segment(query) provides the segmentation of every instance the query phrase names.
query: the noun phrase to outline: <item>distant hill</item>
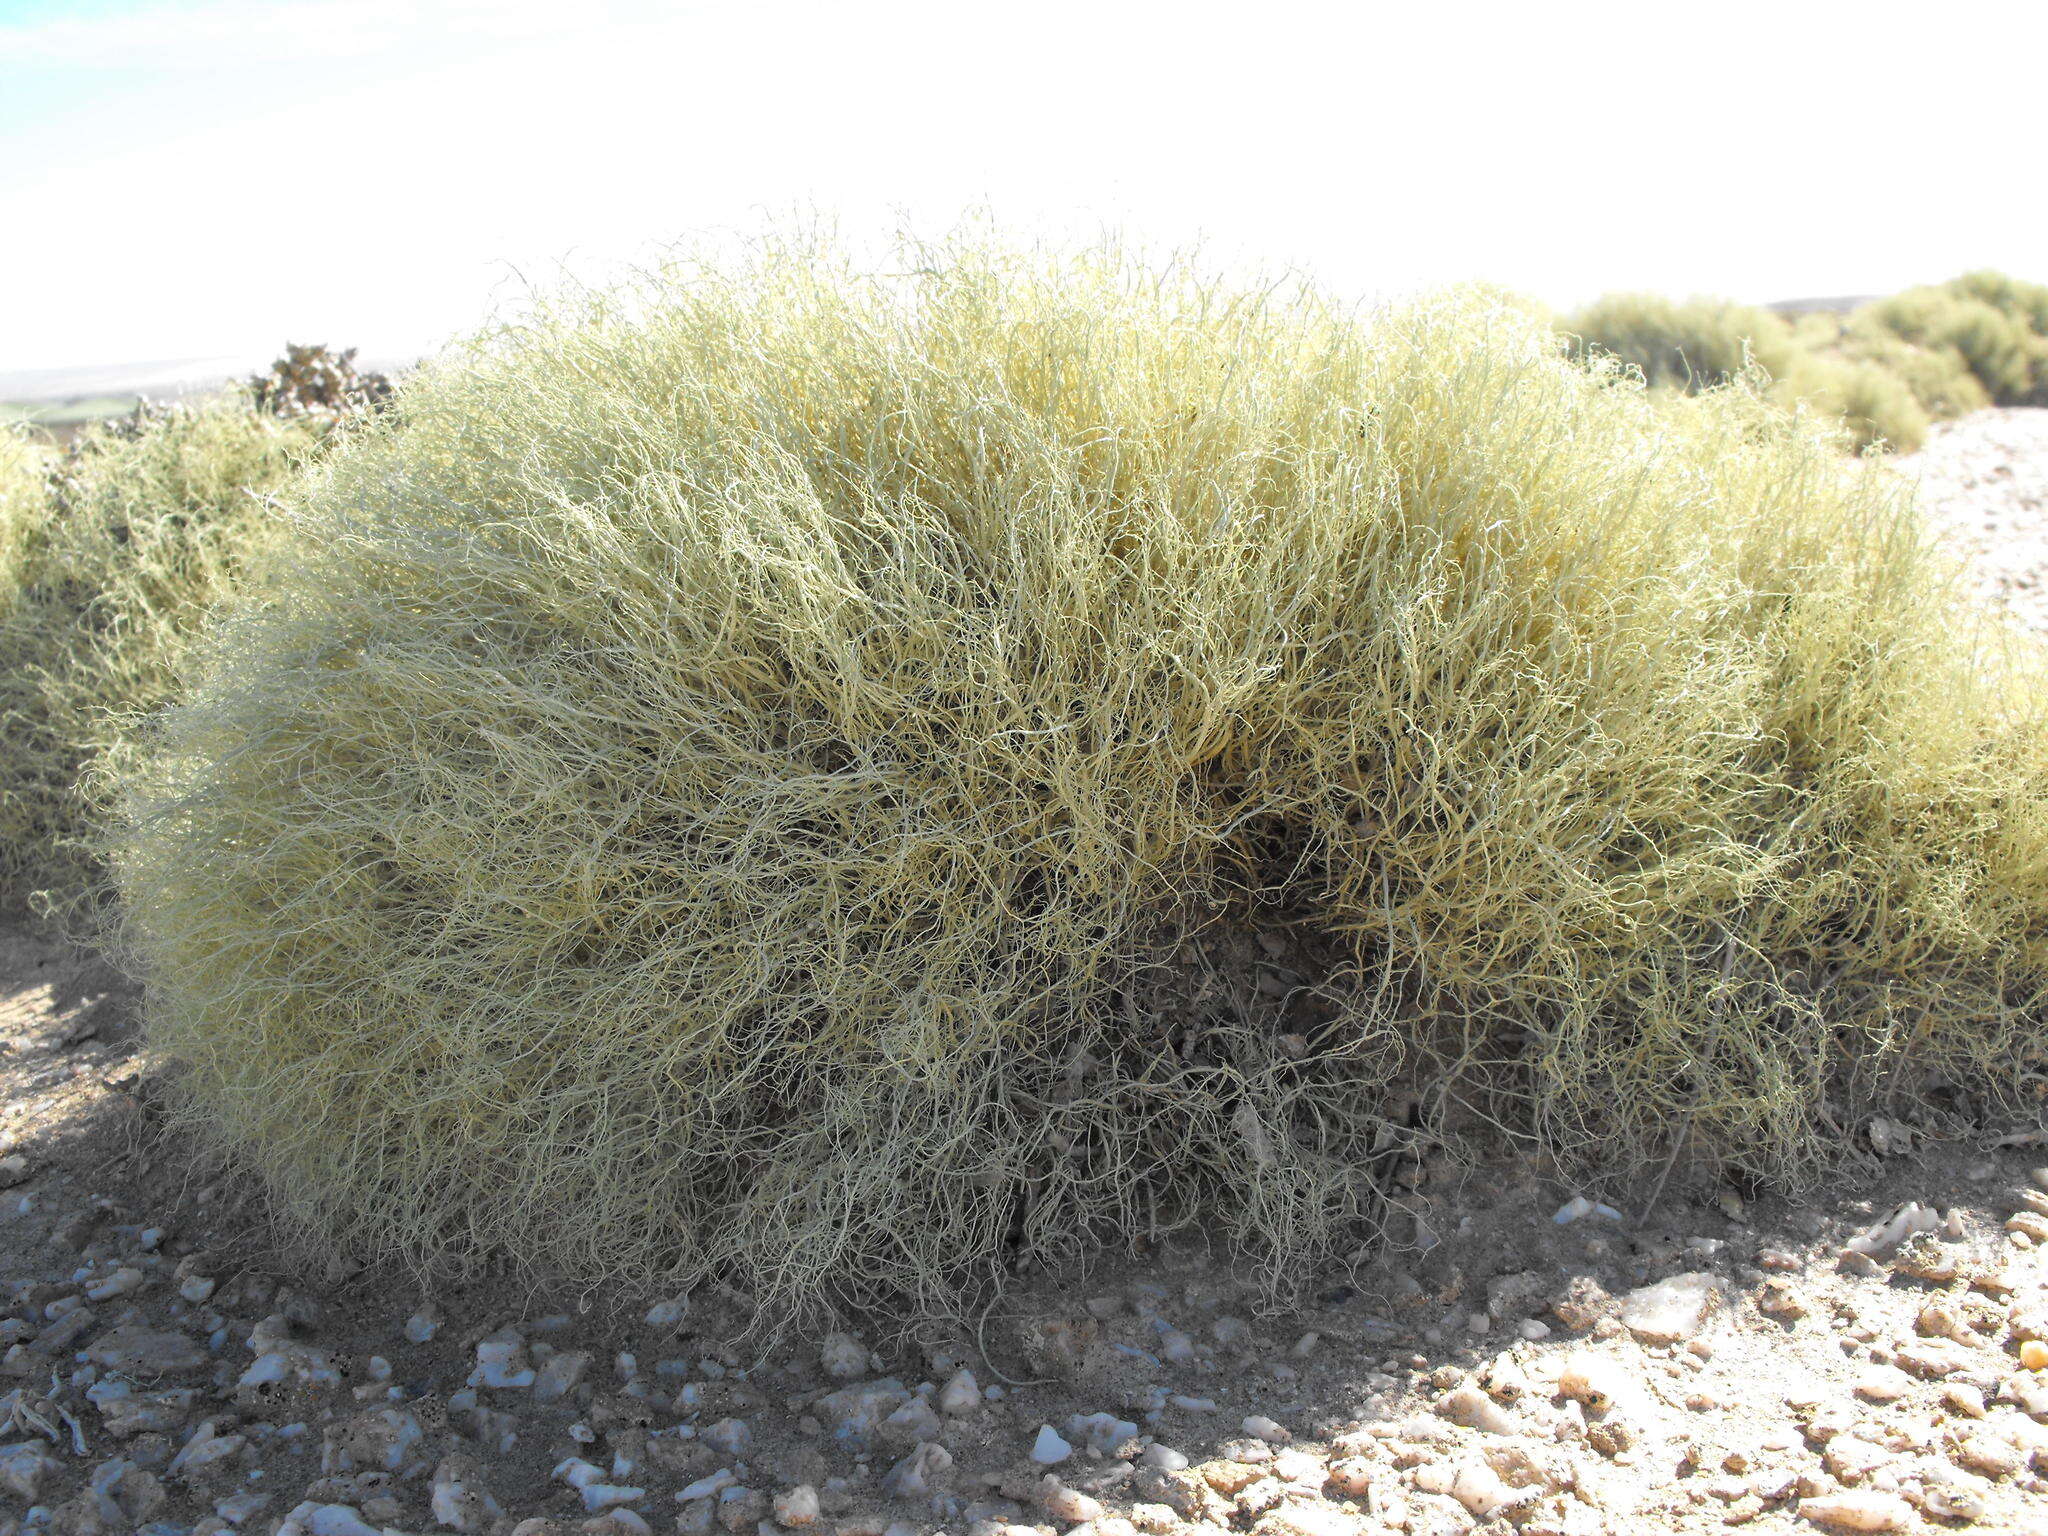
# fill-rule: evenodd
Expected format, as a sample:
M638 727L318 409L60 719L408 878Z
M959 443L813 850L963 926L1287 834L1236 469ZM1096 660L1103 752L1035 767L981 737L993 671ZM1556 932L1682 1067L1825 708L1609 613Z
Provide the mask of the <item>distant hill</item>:
M54 404L94 397L119 396L170 398L215 389L229 380L258 370L268 359L232 356L214 356L76 367L0 370L0 401L17 404Z

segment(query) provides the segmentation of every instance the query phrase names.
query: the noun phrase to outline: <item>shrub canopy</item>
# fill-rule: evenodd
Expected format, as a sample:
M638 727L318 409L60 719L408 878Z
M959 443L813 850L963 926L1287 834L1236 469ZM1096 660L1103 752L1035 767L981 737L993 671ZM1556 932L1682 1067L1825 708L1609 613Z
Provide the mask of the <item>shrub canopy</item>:
M1981 384L1993 403L2001 405L2033 404L2033 390L2048 339L2035 334L2022 322L1979 299L1942 288L1918 288L1879 301L1868 308L1871 319L1917 347L1953 354Z
M0 425L0 607L11 601L19 580L19 572L31 531L43 520L46 490L41 450L22 428Z
M1799 351L1790 323L1770 311L1712 298L1677 300L1650 293L1620 293L1603 296L1571 317L1568 328L1577 351L1611 355L1638 372L1651 386L1673 386L1693 392L1723 386L1755 366L1774 379L1788 373Z
M1916 346L1886 328L1868 306L1843 319L1833 316L1811 316L1807 320L1829 324L1830 334L1814 337L1811 348L1819 354L1877 368L1894 376L1904 384L1930 420L1952 419L1989 406L1990 396L1960 356L1948 348Z
M1864 1110L1910 1095L1926 1114L1983 1115L2034 1102L2048 949L2048 764L2032 698L1954 619L1945 580L1890 480L1740 389L1666 398L1572 364L1543 320L1478 295L1361 317L1304 288L1238 287L1102 250L1071 257L962 245L906 251L882 278L799 242L735 266L682 264L627 292L566 297L439 360L315 477L268 586L222 622L131 794L119 865L155 1043L177 1064L188 1112L279 1190L281 1210L332 1242L460 1269L500 1254L558 1274L672 1286L723 1274L767 1303L957 1300L1020 1250L1051 1260L1206 1220L1286 1277L1379 1231L1394 1163L1421 1137L1485 1124L1598 1175L1691 1158L1795 1182L1829 1165Z
M259 419L237 398L143 414L88 429L65 450L35 450L24 440L0 441L0 727L8 746L0 765L0 895L17 902L36 894L55 907L75 906L99 878L91 848L98 835L100 771L131 742L138 722L174 692L180 656L206 608L225 592L271 519L265 498L284 484L311 441L308 429Z
M1577 357L1614 357L1654 387L1697 392L1721 387L1748 372L1762 377L1780 401L1839 423L1852 447L1912 452L1921 446L1931 422L1959 416L1989 405L2048 405L2048 288L1983 270L1942 285L1919 287L1865 305L1848 314L1810 312L1792 323L1769 311L1715 299L1676 301L1652 294L1610 293L1561 324Z

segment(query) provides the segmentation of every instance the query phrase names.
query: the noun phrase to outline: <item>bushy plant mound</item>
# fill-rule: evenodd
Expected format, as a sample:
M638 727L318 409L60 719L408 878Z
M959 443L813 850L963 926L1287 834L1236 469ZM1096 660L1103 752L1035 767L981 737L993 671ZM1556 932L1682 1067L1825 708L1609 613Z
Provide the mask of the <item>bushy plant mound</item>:
M676 1287L715 1274L777 1304L910 1299L944 1307L1019 1251L1052 1260L1202 1219L1287 1277L1377 1231L1393 1162L1416 1135L1482 1123L1609 1176L1694 1159L1794 1182L1828 1165L1873 1105L1980 1118L2036 1103L2048 961L2048 754L2032 702L1953 623L1943 578L1886 475L1743 391L1661 398L1573 365L1541 319L1468 296L1363 319L1299 289L1243 290L1122 259L916 248L877 278L795 246L556 305L434 364L317 476L273 582L221 624L134 793L118 861L155 1044L176 1064L188 1114L275 1187L281 1212L347 1249L463 1269L498 1255L576 1278Z
M1956 418L1991 405L1991 397L1960 357L1951 350L1914 345L1884 326L1869 306L1846 316L1824 313L1801 316L1796 334L1802 345L1819 357L1886 373L1904 386L1929 422Z
M1611 355L1638 372L1650 386L1672 386L1695 392L1722 386L1755 366L1773 378L1783 377L1800 352L1790 323L1770 311L1712 298L1677 300L1650 293L1619 293L1603 296L1571 317L1567 328L1577 353Z
M39 895L56 908L74 905L95 881L96 775L131 742L139 719L171 697L184 647L207 607L225 591L272 515L264 498L282 484L311 440L307 430L254 414L243 399L192 407L143 410L126 419L88 429L63 451L37 451L22 438L0 443L0 738L0 898L14 905Z
M1914 288L1867 306L1858 316L1926 352L1944 355L1973 376L1994 405L2048 405L2048 289L1992 272L1978 272L1937 287Z
M1923 446L1932 418L1905 377L1877 362L1818 353L1796 356L1772 390L1773 396L1793 409L1804 409L1837 426L1851 448L1912 452Z
M1677 301L1653 294L1605 295L1561 323L1577 357L1617 359L1654 387L1696 392L1718 388L1745 374L1763 379L1778 400L1840 424L1851 447L1912 452L1922 445L1931 422L1955 418L1986 405L2048 405L2048 288L1987 270L1875 301L1848 314L1811 313L1793 323L1770 311L1714 299Z
M1606 357L1618 361L1654 388L1700 393L1743 380L1765 389L1785 406L1807 409L1841 428L1851 446L1861 450L1879 444L1904 452L1922 446L1930 418L1908 381L1867 353L1853 353L1838 344L1832 316L1809 317L1800 327L1767 310L1703 297L1680 302L1652 294L1606 295L1572 316L1563 328L1573 353L1583 362ZM1884 338L1894 354L1915 350L1887 331ZM1824 340L1819 328L1831 327Z
M42 448L22 428L0 424L0 609L13 598L17 575L31 532L42 521L46 499L46 483Z

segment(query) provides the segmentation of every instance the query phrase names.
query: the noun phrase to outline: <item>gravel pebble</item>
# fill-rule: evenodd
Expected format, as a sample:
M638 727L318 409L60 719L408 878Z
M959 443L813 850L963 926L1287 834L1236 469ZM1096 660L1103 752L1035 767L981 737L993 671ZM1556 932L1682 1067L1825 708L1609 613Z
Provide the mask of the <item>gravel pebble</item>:
M1043 1466L1057 1465L1067 1460L1073 1453L1073 1446L1050 1425L1044 1425L1039 1429L1030 1454L1033 1461Z

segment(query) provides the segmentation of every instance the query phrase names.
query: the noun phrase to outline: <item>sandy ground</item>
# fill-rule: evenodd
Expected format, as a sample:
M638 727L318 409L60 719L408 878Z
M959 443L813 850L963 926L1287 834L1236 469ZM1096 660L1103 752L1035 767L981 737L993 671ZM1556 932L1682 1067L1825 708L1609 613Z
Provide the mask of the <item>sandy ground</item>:
M1443 1155L1414 1169L1403 1230L1430 1236L1367 1270L1305 1277L1301 1304L1272 1312L1222 1257L1189 1245L1104 1261L1086 1275L1028 1275L977 1328L869 1320L756 1348L740 1341L746 1298L708 1293L635 1305L486 1284L425 1295L408 1280L273 1247L259 1199L209 1174L163 1126L127 984L101 964L27 928L0 927L0 1536L363 1536L380 1533L948 1536L1222 1536L1453 1536L1476 1530L1559 1536L1662 1532L1967 1529L2048 1534L2048 1147L2022 1140L1941 1141L1908 1122L1844 1125L1845 1174L1799 1199L1677 1178L1650 1212L1645 1189L1574 1190L1536 1161L1472 1169ZM1909 463L1956 537L2034 552L1984 566L1985 593L2046 628L2048 412L2000 412L1955 425Z
M1967 558L1976 594L2028 630L2048 635L2048 408L1983 411L1961 420L1936 425L1921 453L1897 460L1897 470L1917 483L1919 502L1953 549Z

